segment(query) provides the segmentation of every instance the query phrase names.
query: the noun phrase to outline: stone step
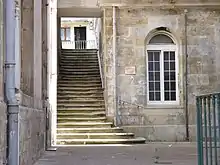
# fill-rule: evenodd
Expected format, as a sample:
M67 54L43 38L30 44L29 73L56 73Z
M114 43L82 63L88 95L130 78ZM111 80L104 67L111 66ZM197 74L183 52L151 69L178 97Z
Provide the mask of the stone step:
M90 62L90 60L94 60L98 61L98 58L96 54L94 55L86 55L82 56L76 55L69 55L61 56L59 60L61 60L59 62L63 60L75 61L80 60L84 60L84 62L87 58Z
M71 68L60 68L60 72L66 71L67 72L79 72L77 71L82 72L98 72L99 74L99 68L90 68L86 69L82 68L75 68L77 69Z
M66 76L62 77L64 76L60 77L62 76L58 76L58 81L62 80L61 81L63 80L68 81L66 80L71 81L79 81L83 82L90 81L100 81L101 83L101 78L99 77L82 77L84 78L80 77Z
M69 122L82 122L82 121L84 122L89 121L87 122L91 121L100 122L102 121L103 122L107 120L108 119L104 116L105 117L73 117L67 116L69 117L64 116L60 115L62 116L58 116L57 121L58 122L68 121Z
M146 139L144 138L135 138L131 139L57 139L57 144L60 145L78 145L95 144L141 144L145 143Z
M78 68L79 69L71 68L67 68L69 69L64 68L66 69L60 68L59 73L70 73L75 72L73 73L78 73L78 72L83 74L88 73L98 73L99 75L100 72L98 68L94 69L88 69L90 68L86 69Z
M101 108L105 107L104 101L101 105L101 103L99 104L86 103L82 104L78 103L59 103L58 101L57 106L58 110L59 109L63 108L61 109L72 108L78 108L76 109L83 108L90 108L88 107L93 108L97 109L95 108Z
M62 60L67 61L65 60L74 61L79 61L77 60L82 61L98 61L98 59L97 55L95 56L64 56L59 59L60 61L64 61Z
M64 59L66 60L62 59L64 60L60 60L60 63L67 64L76 64L80 63L81 65L81 63L88 64L93 64L93 63L97 64L98 62L98 60L90 60L82 59L74 60Z
M102 87L101 83L97 84L87 84L89 83L85 84L73 83L61 83L59 81L57 86L60 87L71 87L82 88L86 87L84 88L93 88L91 87L98 88L102 88Z
M85 111L87 110L82 111L78 110L58 110L57 113L57 117L66 118L91 118L102 117L106 117L106 113L105 110L98 110L90 111L92 110Z
M58 84L61 83L70 83L85 84L101 84L101 81L99 80L83 81L79 79L73 80L74 79L61 80L59 78L58 83Z
M100 80L100 75L99 74L97 75L78 75L66 74L68 75L63 74L59 74L59 77L57 78L66 78L64 77L70 78L74 78L72 79L76 78L74 79L79 78L83 78L81 79L85 78L89 79L87 78L93 78L98 79L99 78Z
M61 106L58 108L58 112L63 113L67 113L65 112L70 113L70 112L72 113L78 111L82 111L82 112L86 111L90 111L91 113L97 111L105 111L105 108L103 106L97 107L83 107L85 106L77 107L67 107Z
M97 65L84 65L86 66L78 65L60 65L60 69L99 69L99 66Z
M102 94L103 96L103 90L93 91L89 90L91 91L72 91L58 90L57 94L59 95L57 96L70 95L74 94L77 95L90 95L88 96L94 95L94 96Z
M105 127L111 128L112 124L112 122L60 122L58 123L57 124L57 128L81 128L96 127L103 127L107 128Z
M77 91L95 91L93 92L97 91L101 91L105 90L101 87L59 87L58 90L62 90Z
M100 76L100 73L98 72L89 72L91 71L86 72L74 71L60 71L59 74L63 76L68 75L76 75L76 76L80 75L85 76L85 75L92 76Z
M100 62L97 60L93 60L95 59L91 60L81 59L83 58L76 60L71 60L67 59L63 60L65 59L60 60L60 63L68 64L72 63L71 64L81 63L88 64L92 63L96 63Z
M63 95L65 96L57 96L57 100L61 100L60 101L64 100L68 100L72 101L77 100L89 100L87 101L98 100L96 101L104 100L104 97L102 96L89 96L91 97L85 96L78 96L80 95L76 96L78 95L73 96L69 96Z
M71 100L67 99L69 100L57 100L57 105L65 104L68 105L66 104L71 105L69 104L73 105L76 104L80 104L84 105L84 106L89 104L94 105L94 104L99 105L104 105L104 100L84 100L86 99L80 100Z
M105 129L105 127L99 128L94 127L92 128L59 128L57 129L57 133L122 133L123 131L124 130L118 127L114 127L110 128L106 127Z
M66 61L65 63L61 62L60 63L59 65L62 66L82 66L82 69L84 67L88 67L92 66L95 67L99 67L99 63L97 62L90 63L80 62L74 62L74 63L69 61L68 64Z
M81 91L82 92L91 91L95 93L99 91L103 91L104 89L101 87L71 87L67 86L69 87L59 87L58 90L59 91L67 90L66 91L68 90L68 92L72 91L76 91L80 92Z
M105 111L95 111L97 112L93 111L85 112L80 111L80 112L71 111L69 112L70 111L65 111L63 112L60 110L57 111L57 116L60 117L66 117L66 118L70 117L74 117L81 118L79 117L84 118L92 118L90 117L94 118L97 117L101 117L105 116L106 112L105 114Z
M58 134L57 135L57 139L129 139L134 138L134 134L132 133L60 133Z

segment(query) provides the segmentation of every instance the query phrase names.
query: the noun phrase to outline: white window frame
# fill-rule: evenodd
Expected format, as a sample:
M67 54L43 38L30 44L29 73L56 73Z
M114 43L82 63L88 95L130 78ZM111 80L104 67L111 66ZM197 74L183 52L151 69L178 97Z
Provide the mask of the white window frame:
M147 75L146 73L147 83L147 103L150 105L178 105L179 103L179 95L178 78L179 73L178 62L178 52L177 45L173 44L165 44L159 45L161 44L155 45L151 44L153 45L147 45L146 50L146 60L147 68L146 66ZM160 81L161 101L150 101L149 98L149 84L148 73L149 75L148 68L148 51L159 51L160 53L160 68L163 68L161 69L160 70ZM174 101L165 101L164 98L164 59L163 52L166 51L174 51L175 53L175 64L176 86L176 100Z

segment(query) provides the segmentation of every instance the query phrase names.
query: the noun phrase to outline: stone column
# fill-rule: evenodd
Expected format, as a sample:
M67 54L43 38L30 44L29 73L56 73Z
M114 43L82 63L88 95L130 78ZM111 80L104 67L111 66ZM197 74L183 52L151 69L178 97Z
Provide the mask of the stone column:
M34 0L34 96L39 100L41 100L42 92L42 79L41 81L42 75L42 38L42 1L40 0Z

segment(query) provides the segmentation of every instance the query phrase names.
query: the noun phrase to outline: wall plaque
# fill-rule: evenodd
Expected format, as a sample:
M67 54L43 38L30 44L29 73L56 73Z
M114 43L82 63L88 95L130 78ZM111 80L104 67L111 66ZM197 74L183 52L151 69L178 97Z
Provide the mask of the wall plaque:
M125 67L125 74L128 75L135 75L136 73L136 67L134 66L128 66L130 67Z

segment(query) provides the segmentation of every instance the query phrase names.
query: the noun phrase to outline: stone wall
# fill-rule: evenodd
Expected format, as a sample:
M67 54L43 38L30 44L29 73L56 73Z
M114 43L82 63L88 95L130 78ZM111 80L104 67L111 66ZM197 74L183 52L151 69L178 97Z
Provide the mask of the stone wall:
M20 106L20 113L19 117L20 127L20 164L23 165L30 165L34 163L40 156L43 152L45 147L45 114L43 110L41 109L31 108L23 106Z
M39 157L45 149L46 123L46 113L43 100L45 99L47 77L45 68L47 65L46 50L47 52L46 37L47 37L46 32L45 26L46 22L46 0L39 2L39 0L22 0L21 5L21 25L22 29L21 34L21 71L20 110L19 115L20 137L20 165L26 165L33 164Z
M185 75L184 77L185 54L184 49L185 45L184 10L179 8L166 9L134 8L121 8L117 10L117 70L118 84L117 88L119 99L123 102L119 105L121 122L125 129L135 132L137 135L146 137L150 141L184 141L186 133L185 128L184 91ZM218 80L219 78L217 64L219 60L219 49L217 45L220 45L219 34L220 36L220 10L206 9L194 9L188 9L187 17L188 17L187 23L188 59L188 95L190 140L195 140L195 134L196 115L195 104L195 95L219 90ZM178 58L179 68L178 83L180 104L173 106L169 105L165 106L163 105L151 106L146 103L147 98L146 87L146 39L149 34L158 27L165 27L169 29L171 34L175 37L178 45ZM104 24L105 28L105 43L106 41L105 60L106 75L107 82L106 87L108 107L108 115L114 115L115 111L113 107L113 97L114 83L112 69L113 69L112 50L112 8L106 8ZM135 75L129 75L125 74L125 68L130 66L135 67L136 71Z

